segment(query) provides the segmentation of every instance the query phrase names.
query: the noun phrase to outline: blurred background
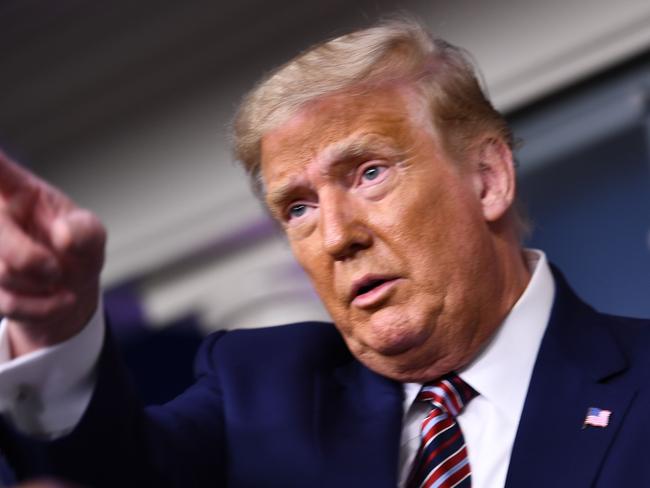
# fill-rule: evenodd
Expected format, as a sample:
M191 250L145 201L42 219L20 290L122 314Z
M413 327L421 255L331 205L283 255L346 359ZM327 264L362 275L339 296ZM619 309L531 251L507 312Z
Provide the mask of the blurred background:
M517 155L521 192L535 226L529 244L543 248L566 275L581 296L603 311L634 316L650 316L650 110L650 3L646 0L480 0L322 0L157 1L0 0L0 146L104 219L110 233L107 264L103 276L108 314L147 402L165 400L191 379L191 359L203 334L215 329L270 325L308 319L328 319L306 279L294 263L285 242L253 197L230 153L228 127L238 100L262 74L313 43L401 10L419 17L437 34L468 49L479 63L495 106L507 114L523 143Z

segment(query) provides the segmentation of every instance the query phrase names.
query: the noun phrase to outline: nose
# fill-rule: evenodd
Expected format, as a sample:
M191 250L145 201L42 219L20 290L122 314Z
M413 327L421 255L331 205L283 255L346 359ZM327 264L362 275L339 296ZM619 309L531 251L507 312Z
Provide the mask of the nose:
M327 195L321 195L319 199L319 223L323 249L336 260L344 260L352 257L357 253L371 246L372 242L372 233L366 222L365 210L352 198L346 195L344 190L340 192L333 192Z

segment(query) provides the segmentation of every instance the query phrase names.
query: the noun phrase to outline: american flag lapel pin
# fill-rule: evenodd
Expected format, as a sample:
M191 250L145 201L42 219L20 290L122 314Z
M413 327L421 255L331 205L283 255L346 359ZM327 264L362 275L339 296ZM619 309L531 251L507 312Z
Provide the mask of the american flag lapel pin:
M589 407L583 425L583 429L588 426L604 428L608 426L610 415L611 417L611 411L598 408L594 407Z

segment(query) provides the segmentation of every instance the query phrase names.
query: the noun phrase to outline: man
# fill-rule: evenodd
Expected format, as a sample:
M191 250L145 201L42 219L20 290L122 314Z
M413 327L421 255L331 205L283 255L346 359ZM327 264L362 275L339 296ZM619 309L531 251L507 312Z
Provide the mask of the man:
M0 252L0 311L8 317L0 341L11 381L6 381L1 446L20 476L54 474L93 485L260 486L605 486L642 485L650 480L641 447L650 428L646 412L648 389L643 386L648 370L648 322L602 316L578 301L558 274L552 275L543 253L520 249L521 219L514 210L515 184L509 128L485 98L462 51L430 36L413 22L392 22L337 38L305 52L264 79L244 101L236 122L236 151L273 216L282 226L297 260L307 272L336 324L304 323L275 328L214 334L207 340L197 358L197 384L170 404L142 411L133 397L96 309L104 233L98 221L51 188L6 160L0 165L3 200ZM26 408L9 391L22 384L35 405ZM56 439L38 440L36 433Z

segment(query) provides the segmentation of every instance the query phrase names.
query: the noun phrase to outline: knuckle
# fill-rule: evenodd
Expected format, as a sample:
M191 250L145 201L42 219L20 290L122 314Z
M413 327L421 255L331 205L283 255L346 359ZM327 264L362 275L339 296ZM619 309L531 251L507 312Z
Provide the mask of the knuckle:
M13 253L9 260L9 265L11 269L15 272L20 273L24 273L28 271L32 265L32 258L30 253L23 251Z
M17 280L16 276L14 274L8 265L4 261L0 260L0 286L7 289L11 289L15 288Z
M36 319L40 319L48 317L55 317L58 310L58 308L54 300L43 300L39 303L35 305L31 312L32 316Z
M2 260L0 260L0 285L7 285L10 281L10 274L9 269L5 262Z
M59 231L60 237L60 242L64 243L61 247L68 251L72 251L83 254L88 253L95 253L102 250L106 241L106 230L104 226L97 216L89 210L76 208L67 215L61 222Z
M13 317L20 312L19 299L14 295L10 293L4 292L0 292L0 312L5 316L9 317Z
M93 241L100 244L104 243L106 239L106 230L102 222L95 214L88 210L83 209L80 214L82 214L81 219L84 223L84 227L89 238Z
M38 317L43 319L64 316L72 310L75 306L75 302L71 298L70 294L63 293L58 295L49 297L48 299L43 300L35 313Z
M21 280L32 279L36 277L43 279L51 279L55 277L58 270L58 263L56 257L49 253L35 246L27 246L26 248L18 249L4 257L8 275L12 278Z
M22 252L18 252L13 255L13 258L10 266L13 271L20 274L26 274L38 269L43 261L44 261L42 257L31 251L27 250L22 250Z

